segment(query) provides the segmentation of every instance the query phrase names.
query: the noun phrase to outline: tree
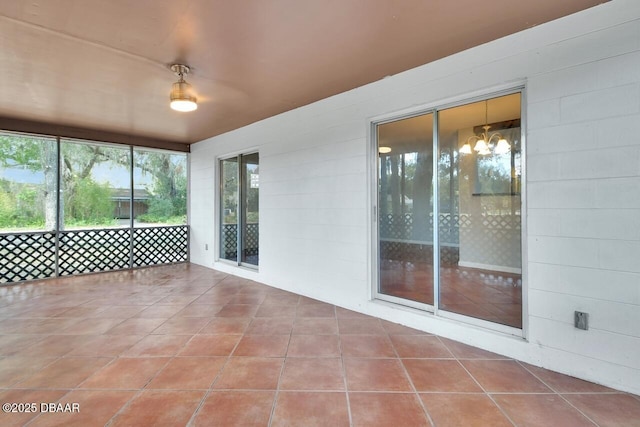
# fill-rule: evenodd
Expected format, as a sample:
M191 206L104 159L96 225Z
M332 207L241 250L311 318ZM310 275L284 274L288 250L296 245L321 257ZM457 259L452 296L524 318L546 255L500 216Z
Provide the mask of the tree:
M152 175L152 184L146 188L151 195L148 213L138 218L148 222L164 222L169 221L173 218L186 216L187 194L186 156L162 152L148 151L139 150L134 153L134 166L140 169L143 173Z
M44 184L42 188L44 204L45 229L51 229L55 228L56 218L57 186L56 169L55 165L57 157L55 140L50 139L11 135L0 135L0 166L12 168L17 167L21 167L34 172L43 172Z
M65 142L60 145L60 183L61 189L59 227L63 230L65 220L91 221L101 223L108 218L114 219L110 190L107 185L96 182L92 174L98 164L109 163L130 168L131 162L129 150L100 144ZM34 197L23 194L22 202L31 201L30 211L38 207L42 212L46 229L55 229L58 209L57 145L54 139L5 134L0 136L0 165L11 169L22 168L37 174L41 172L43 184L35 187L39 193ZM150 203L157 210L163 205L166 216L186 216L187 181L186 176L186 156L162 152L138 150L134 158L134 166L153 176L153 183L148 189L152 195ZM2 198L2 208L3 216L10 215L5 212L9 207L14 214L18 208L12 191Z

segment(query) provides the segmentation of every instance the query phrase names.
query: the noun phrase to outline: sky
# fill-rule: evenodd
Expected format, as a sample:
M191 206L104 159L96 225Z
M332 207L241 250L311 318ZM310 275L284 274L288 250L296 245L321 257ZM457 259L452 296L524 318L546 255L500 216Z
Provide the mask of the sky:
M107 164L101 163L94 166L92 172L92 176L95 181L99 183L109 183L112 188L129 188L130 186L128 169L121 167L110 168ZM44 180L44 174L40 171L32 171L28 169L20 168L0 168L0 178L6 179L14 182L30 184L42 184ZM153 178L151 174L144 174L138 169L134 169L134 189L143 189L152 184Z

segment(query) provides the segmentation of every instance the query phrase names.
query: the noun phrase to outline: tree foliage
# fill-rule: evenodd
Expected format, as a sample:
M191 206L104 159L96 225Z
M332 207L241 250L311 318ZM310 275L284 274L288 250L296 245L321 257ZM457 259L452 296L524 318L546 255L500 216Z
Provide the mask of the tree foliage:
M0 136L0 165L3 169L28 172L38 182L32 183L6 179L0 181L0 228L51 228L55 225L58 181L55 162L57 158L55 141L51 139L26 136L4 134ZM110 183L96 181L94 175L96 166L101 164L129 168L131 164L130 150L99 144L62 142L61 147L60 182L63 196L60 201L61 220L70 225L104 226L115 223L114 212L115 206ZM146 219L150 222L184 222L186 215L187 182L186 177L186 156L160 152L139 150L134 157L134 166L152 176L152 182L147 189L151 196L148 202L149 211Z

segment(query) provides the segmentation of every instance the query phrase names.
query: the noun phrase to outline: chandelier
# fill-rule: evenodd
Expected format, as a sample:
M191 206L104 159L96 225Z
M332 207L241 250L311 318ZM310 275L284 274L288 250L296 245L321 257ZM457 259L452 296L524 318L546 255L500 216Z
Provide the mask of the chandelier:
M492 147L495 154L505 154L511 151L511 147L508 141L498 132L490 133L489 130L491 126L488 123L488 100L485 100L485 124L482 128L485 130L479 135L474 135L468 138L465 144L460 148L459 152L462 154L472 154L471 144L475 144L473 150L482 155L490 155ZM494 145L494 139L495 141L495 148Z

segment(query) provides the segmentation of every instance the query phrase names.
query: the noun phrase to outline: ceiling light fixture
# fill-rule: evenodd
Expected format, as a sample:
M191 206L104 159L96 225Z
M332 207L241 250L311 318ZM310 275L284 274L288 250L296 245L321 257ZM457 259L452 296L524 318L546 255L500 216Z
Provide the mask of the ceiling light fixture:
M488 123L488 100L485 100L485 124L483 127L484 131L479 135L474 135L468 138L465 144L459 150L461 154L472 154L471 145L473 142L474 146L473 150L477 152L481 155L486 155L491 154L492 141L497 138L497 143L494 149L495 154L505 154L511 151L511 147L508 141L498 132L492 134L488 133L491 126Z
M381 146L379 148L379 153L382 154L390 153L393 150L389 147Z
M170 105L173 110L184 112L193 111L197 109L196 97L193 95L191 85L183 78L191 71L188 66L180 64L173 64L170 68L179 78L178 82L173 83L172 89L170 95Z

